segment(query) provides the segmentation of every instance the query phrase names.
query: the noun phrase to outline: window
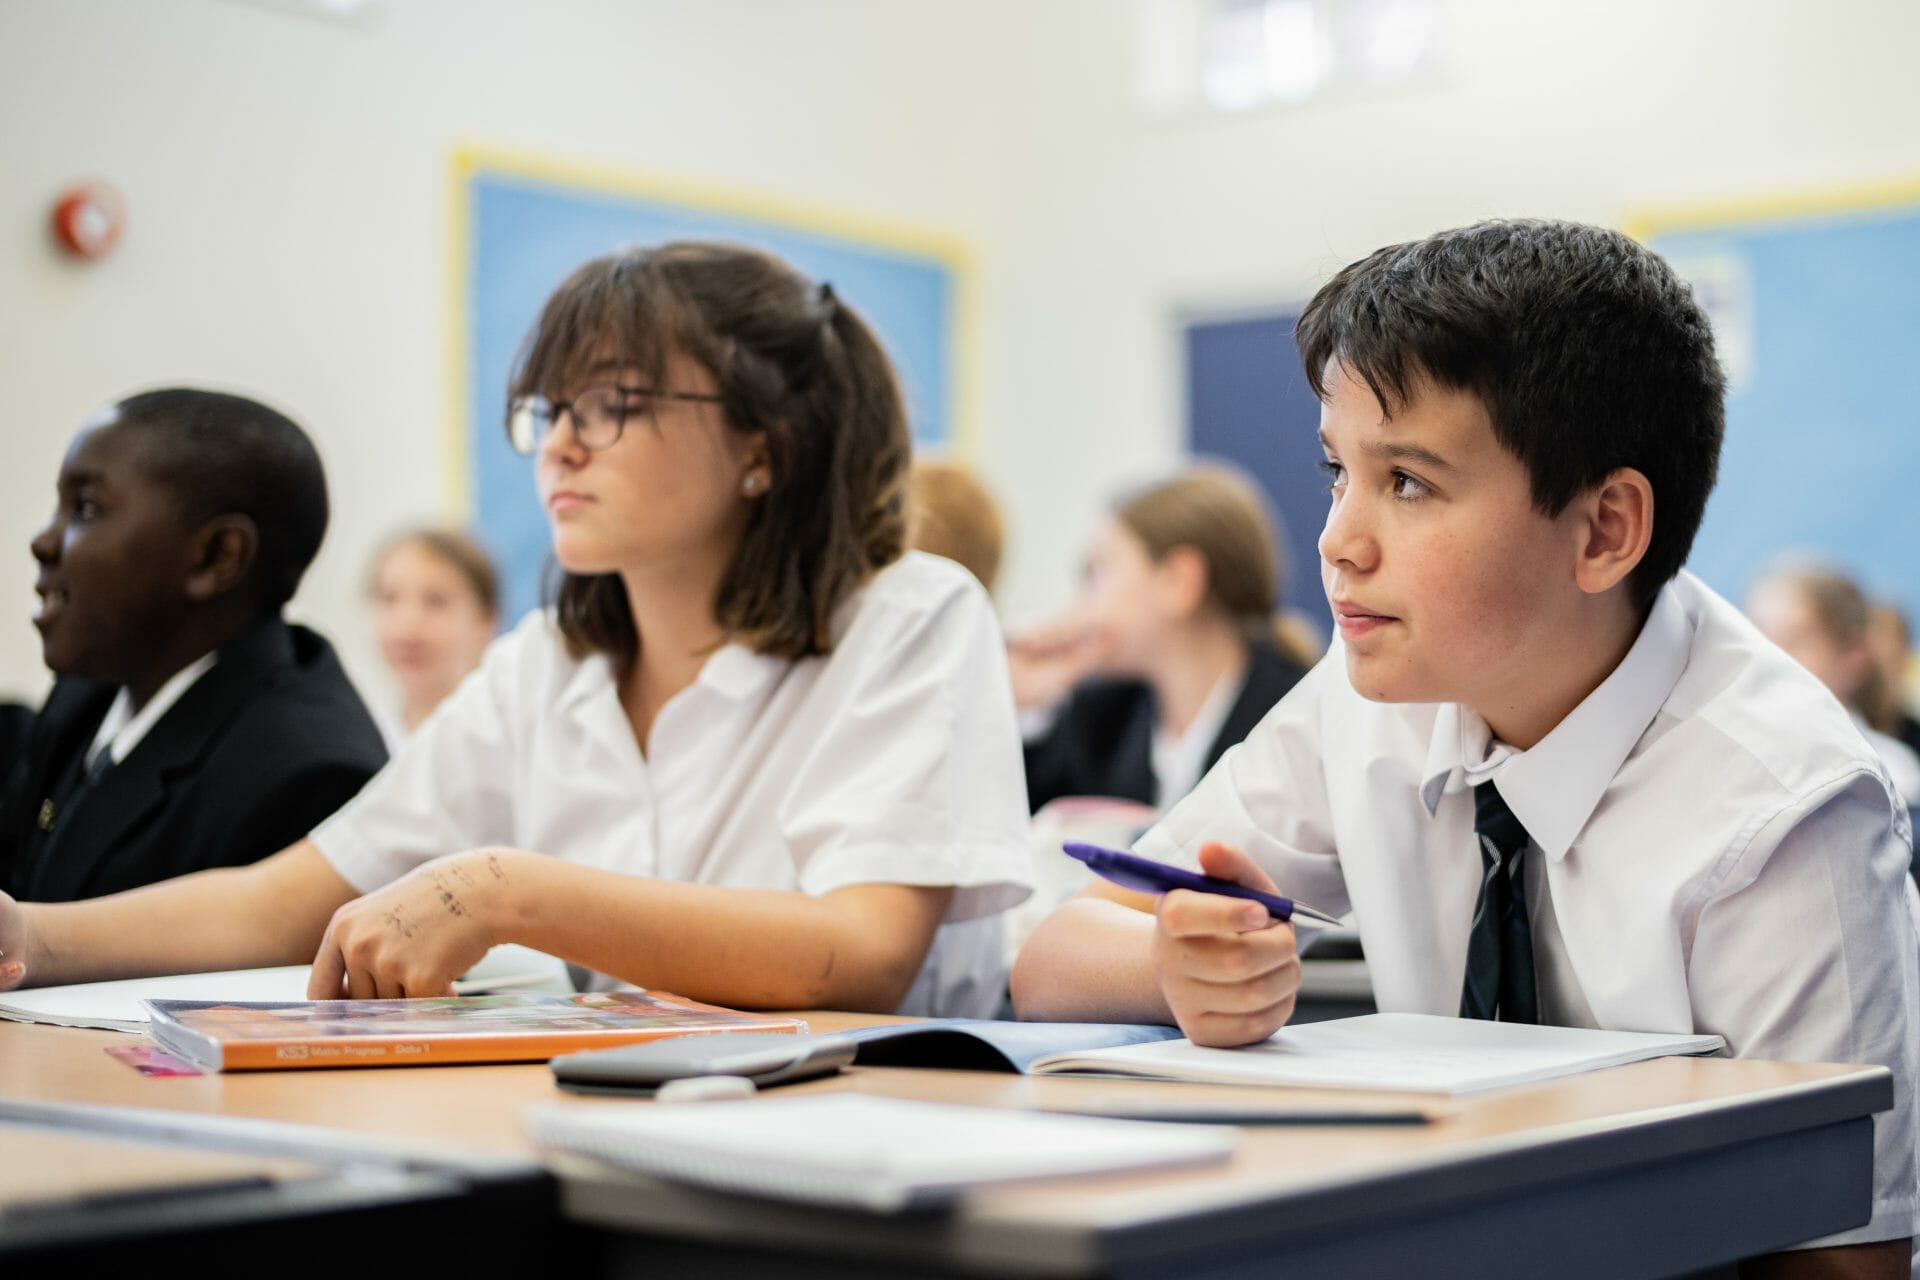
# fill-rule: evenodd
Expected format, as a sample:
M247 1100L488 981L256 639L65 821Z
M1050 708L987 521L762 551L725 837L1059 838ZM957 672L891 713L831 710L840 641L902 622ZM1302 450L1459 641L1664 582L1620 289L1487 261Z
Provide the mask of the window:
M1410 81L1433 67L1441 26L1440 0L1136 0L1139 95L1143 108L1157 115L1199 110L1234 112L1278 104L1300 103L1332 92L1389 88Z

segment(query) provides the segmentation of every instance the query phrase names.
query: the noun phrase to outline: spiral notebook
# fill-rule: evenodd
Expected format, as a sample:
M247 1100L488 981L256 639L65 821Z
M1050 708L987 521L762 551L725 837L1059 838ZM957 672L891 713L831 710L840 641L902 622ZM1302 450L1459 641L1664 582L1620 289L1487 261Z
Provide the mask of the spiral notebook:
M1221 1126L1176 1125L918 1102L855 1093L679 1105L542 1106L528 1109L528 1125L536 1141L550 1150L592 1157L625 1169L726 1192L887 1213L949 1202L970 1188L1017 1180L1224 1161L1236 1147L1238 1131Z

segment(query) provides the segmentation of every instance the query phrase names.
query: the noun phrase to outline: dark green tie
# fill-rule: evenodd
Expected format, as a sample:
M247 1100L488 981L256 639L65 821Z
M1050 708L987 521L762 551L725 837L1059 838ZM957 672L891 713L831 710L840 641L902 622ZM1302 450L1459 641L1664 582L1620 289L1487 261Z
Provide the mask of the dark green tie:
M1475 786L1475 831L1479 839L1483 864L1482 880L1471 928L1460 1012L1462 1017L1529 1023L1539 1022L1530 926L1525 895L1523 856L1529 837L1491 781Z

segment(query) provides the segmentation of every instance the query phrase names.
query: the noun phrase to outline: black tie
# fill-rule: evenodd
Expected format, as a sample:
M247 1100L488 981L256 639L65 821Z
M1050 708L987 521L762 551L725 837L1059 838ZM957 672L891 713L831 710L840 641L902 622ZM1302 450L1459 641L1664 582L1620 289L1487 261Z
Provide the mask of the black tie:
M1483 876L1471 928L1460 1016L1531 1024L1539 1021L1530 928L1525 895L1523 856L1529 837L1491 781L1475 786L1475 830L1481 845Z

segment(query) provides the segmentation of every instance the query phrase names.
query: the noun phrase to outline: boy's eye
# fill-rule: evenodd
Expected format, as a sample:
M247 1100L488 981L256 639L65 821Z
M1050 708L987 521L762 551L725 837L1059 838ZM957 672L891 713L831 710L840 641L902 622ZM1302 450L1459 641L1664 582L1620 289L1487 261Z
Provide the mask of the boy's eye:
M1410 500L1425 497L1431 492L1425 484L1415 477L1404 472L1396 471L1393 476L1393 494L1397 498Z
M1345 478L1345 470L1342 464L1329 458L1322 458L1318 464L1319 469L1329 478L1329 488L1336 489L1343 487Z

